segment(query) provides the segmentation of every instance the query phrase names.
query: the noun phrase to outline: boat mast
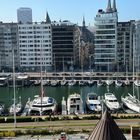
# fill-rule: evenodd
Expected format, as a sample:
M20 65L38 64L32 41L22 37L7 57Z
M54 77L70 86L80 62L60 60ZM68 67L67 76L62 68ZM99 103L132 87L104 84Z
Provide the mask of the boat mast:
M137 81L138 80L139 83L139 78L138 78L139 74L139 55L138 57L138 70L137 79L138 77ZM140 100L139 97L139 88L137 87L138 100Z
M13 85L14 99L14 128L18 127L17 126L16 121L16 107L15 102L16 98L15 91L15 68L14 55L14 47L12 51L13 51Z
M42 115L42 101L44 92L43 87L43 83L42 79L43 81L42 74L42 63L43 59L42 54L42 44L41 47L41 51L40 64L40 70L41 84L41 108L40 115Z
M71 61L72 73L72 80L74 80L74 74L73 61L71 56Z
M65 70L64 59L64 55L63 58L63 73ZM63 75L63 80L65 80L65 77Z
M134 39L133 46L133 80L132 78L133 86L133 97L134 95L134 82L135 80L134 73L135 67L134 69L135 65L134 63L135 63L134 59L135 51L135 35L133 33L133 41Z
M89 68L90 70L90 81L91 79L91 72L92 74L91 69L91 56L90 54L89 59L90 63L89 61L90 65Z
M64 68L64 55L63 58L63 73L65 71Z

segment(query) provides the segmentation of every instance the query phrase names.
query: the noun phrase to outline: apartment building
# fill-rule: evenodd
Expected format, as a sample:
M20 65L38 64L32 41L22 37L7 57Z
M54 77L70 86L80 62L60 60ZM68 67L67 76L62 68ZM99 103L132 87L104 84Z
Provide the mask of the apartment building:
M13 56L14 58L15 69L18 69L19 67L19 55L17 39L17 23L2 23L1 21L0 26L0 70L2 70L11 71L13 67Z
M132 62L133 64L133 37L135 26L135 21L131 20L132 21L124 22L118 22L117 27L117 71L132 71L133 67Z
M27 7L22 7L18 9L17 10L17 22L20 23L32 23L32 9Z
M111 6L111 2L112 1L108 0L108 5L106 11L102 10L103 9L98 10L98 12L95 18L95 54L94 53L95 61L95 66L97 70L107 71L111 71L115 69L117 58L117 29L118 15L116 7L116 3L115 0L113 2L113 6Z
M64 70L62 69L68 70L72 68L73 68L73 66L79 65L79 57L80 36L80 31L77 25L70 22L66 20L64 21L56 22L52 22L52 43L53 59L54 69L59 70Z
M133 34L133 47L134 53L133 51L134 57L134 62L133 60L134 64L134 71L136 72L140 72L140 19L139 21L135 21L135 32Z
M20 66L22 70L31 71L39 71L41 66L43 70L50 70L52 67L52 43L51 28L51 24L46 22L41 22L41 23L23 24L18 24L18 40L19 48L20 62Z

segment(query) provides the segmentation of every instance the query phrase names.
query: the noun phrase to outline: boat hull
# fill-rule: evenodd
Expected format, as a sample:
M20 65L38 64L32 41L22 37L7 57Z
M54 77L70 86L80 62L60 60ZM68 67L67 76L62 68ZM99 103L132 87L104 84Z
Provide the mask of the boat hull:
M129 109L135 112L140 113L140 104L137 104L132 101L134 101L133 97L132 100L128 100L130 99L126 97L124 98L122 98L122 102L124 106L125 106ZM129 97L129 96L128 95L128 97Z

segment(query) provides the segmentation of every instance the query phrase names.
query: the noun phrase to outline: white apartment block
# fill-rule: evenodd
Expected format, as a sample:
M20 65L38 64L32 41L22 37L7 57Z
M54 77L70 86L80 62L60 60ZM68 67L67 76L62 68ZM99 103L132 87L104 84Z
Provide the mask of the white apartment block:
M108 5L106 11L103 11L101 8L98 12L95 18L95 54L95 65L96 69L101 70L109 71L110 70L108 69L113 70L116 64L117 54L117 27L118 17L115 0L114 0L113 5L113 7L111 7L111 3L110 0L108 1Z
M32 9L30 8L24 7L20 7L22 8L17 9L17 22L20 23L32 23Z
M40 23L24 24L19 24L18 27L19 41L19 45L20 63L20 67L25 70L40 70L41 65L42 67L42 69L45 70L51 69L52 65L52 43L51 28L51 24L48 24L44 22Z

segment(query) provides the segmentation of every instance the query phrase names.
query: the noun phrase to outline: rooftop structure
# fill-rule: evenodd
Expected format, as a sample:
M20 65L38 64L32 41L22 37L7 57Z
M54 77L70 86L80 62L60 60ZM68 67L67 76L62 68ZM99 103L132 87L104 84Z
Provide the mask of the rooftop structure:
M22 7L18 9L17 12L17 22L20 23L32 23L32 9L30 8L24 7Z

